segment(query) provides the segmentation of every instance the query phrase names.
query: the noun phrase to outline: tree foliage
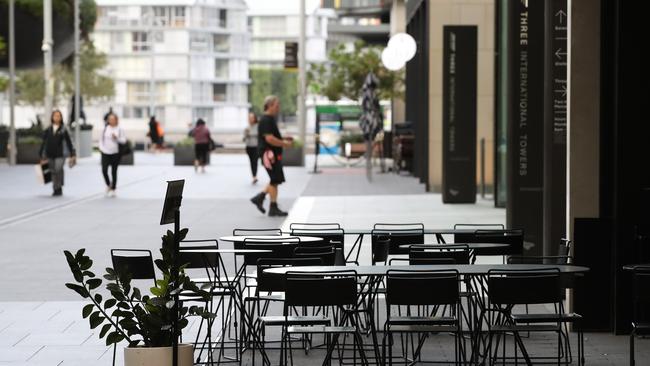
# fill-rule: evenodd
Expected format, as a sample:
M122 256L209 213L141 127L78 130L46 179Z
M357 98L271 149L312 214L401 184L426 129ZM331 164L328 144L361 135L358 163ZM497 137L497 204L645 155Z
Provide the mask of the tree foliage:
M86 102L108 98L114 95L114 84L111 78L101 74L101 70L107 65L106 55L97 52L91 42L83 42L80 54L80 81L81 93ZM16 87L18 101L26 104L39 106L43 104L45 89L45 83L42 69L20 71L17 75ZM69 100L74 92L74 71L71 65L65 64L55 65L53 71L54 87L54 103L60 103Z
M92 31L96 22L97 13L95 0L80 0L80 26L83 39L88 39L88 36ZM52 8L54 16L63 18L72 25L74 21L74 0L52 0ZM15 4L16 8L21 8L28 11L32 15L36 17L42 18L43 14L43 0L15 0ZM7 6L9 0L0 0L0 6Z
M354 44L353 50L348 50L343 43L329 51L327 64L312 64L307 73L308 83L311 93L322 95L333 101L337 101L344 97L353 100L359 100L361 96L363 83L368 73L373 72L379 80L378 92L380 99L403 98L405 73L403 69L398 71L391 71L385 68L381 61L381 52L383 48L376 46L369 46L360 41Z
M298 81L296 72L282 69L252 68L250 70L251 85L249 87L249 100L252 105L253 112L260 115L263 111L263 101L265 97L272 94L279 97L281 104L281 109L280 113L283 115L295 115L297 109L298 87Z

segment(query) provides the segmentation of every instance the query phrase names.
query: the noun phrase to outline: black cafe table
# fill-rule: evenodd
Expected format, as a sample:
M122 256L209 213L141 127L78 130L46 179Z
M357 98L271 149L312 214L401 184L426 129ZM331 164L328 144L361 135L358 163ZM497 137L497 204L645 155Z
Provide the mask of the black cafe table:
M353 245L346 255L345 259L348 260L356 248L355 261L358 262L361 248L361 244L365 235L370 235L373 233L391 233L391 229L345 229L344 234L347 235L356 235L357 237ZM476 229L428 229L407 229L406 232L411 231L414 233L422 233L425 235L435 235L437 242L442 244L446 243L442 235L468 234L472 234L476 232Z
M365 302L370 316L367 317L372 335L375 356L379 357L379 347L377 335L373 305L376 299L377 291L382 278L386 276L389 270L414 270L457 271L464 278L464 282L471 285L475 292L487 293L487 276L491 271L508 270L525 270L533 272L537 270L543 272L553 269L557 269L561 276L574 276L583 274L589 271L588 267L569 265L535 264L482 264L460 265L442 264L440 265L373 265L351 266L304 266L271 268L263 271L270 274L283 275L289 272L297 272L318 273L342 271L347 272L354 271L357 277L365 278L363 285L368 291L359 291L360 301ZM477 296L476 303L481 311L486 310L489 304L482 300L482 296ZM467 326L475 327L469 331L474 335L471 341L475 342L474 337L479 337L481 324ZM469 359L480 356L472 354ZM473 353L475 348L471 347Z

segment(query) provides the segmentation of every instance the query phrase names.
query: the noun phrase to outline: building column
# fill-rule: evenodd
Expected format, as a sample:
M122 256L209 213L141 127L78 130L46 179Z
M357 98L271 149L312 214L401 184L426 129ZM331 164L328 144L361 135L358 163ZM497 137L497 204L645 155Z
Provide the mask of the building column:
M406 33L406 4L405 0L394 0L391 5L390 18L390 36L399 33ZM393 123L405 121L405 100L398 98L393 98L391 102L392 120Z

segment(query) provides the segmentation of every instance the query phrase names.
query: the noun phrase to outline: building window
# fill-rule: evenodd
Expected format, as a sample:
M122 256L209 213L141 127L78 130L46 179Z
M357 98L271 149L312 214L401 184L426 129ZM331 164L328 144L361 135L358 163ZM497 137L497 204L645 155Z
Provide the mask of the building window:
M135 119L140 118L144 118L148 116L148 107L130 106L125 106L123 109L123 117L126 118L133 118Z
M173 12L173 20L172 25L175 27L184 27L185 25L185 16L186 8L181 6L177 6L173 7L174 11Z
M132 32L132 51L135 52L149 51L150 49L150 45L147 32Z
M314 27L313 26L314 36L320 36L321 34L322 29L321 24L321 18L319 17L313 17Z
M222 28L227 28L227 10L225 9L219 9L219 27Z
M225 59L215 59L215 78L228 78L229 74L229 61Z
M150 88L148 82L127 82L127 102L130 104L144 103L148 103L150 94L149 92Z
M207 34L203 33L192 33L190 37L190 49L191 51L202 52L207 52L208 50L208 38Z
M170 7L159 6L155 6L153 7L154 15L154 23L156 26L160 26L164 27L169 26L170 22Z
M213 87L213 101L218 102L222 102L226 101L227 97L227 85L225 84L220 84L222 83L216 84L216 83L212 85Z
M213 37L213 51L216 52L229 52L230 48L229 37L228 35L220 34L214 34Z

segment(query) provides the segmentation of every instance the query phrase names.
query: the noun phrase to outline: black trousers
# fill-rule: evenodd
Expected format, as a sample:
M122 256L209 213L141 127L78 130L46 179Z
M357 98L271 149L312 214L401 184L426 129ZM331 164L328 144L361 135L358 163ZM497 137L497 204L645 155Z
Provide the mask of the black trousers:
M195 159L199 161L200 165L206 165L208 160L209 148L209 143L202 143L200 144L195 144Z
M246 148L246 152L248 155L250 163L251 171L253 176L256 177L257 173L258 166L259 152L257 147L251 147L247 146Z
M117 171L121 158L120 154L106 154L102 153L101 158L102 172L106 185L112 189L116 189L117 177ZM111 168L112 182L110 178L109 180L108 169L109 165Z

